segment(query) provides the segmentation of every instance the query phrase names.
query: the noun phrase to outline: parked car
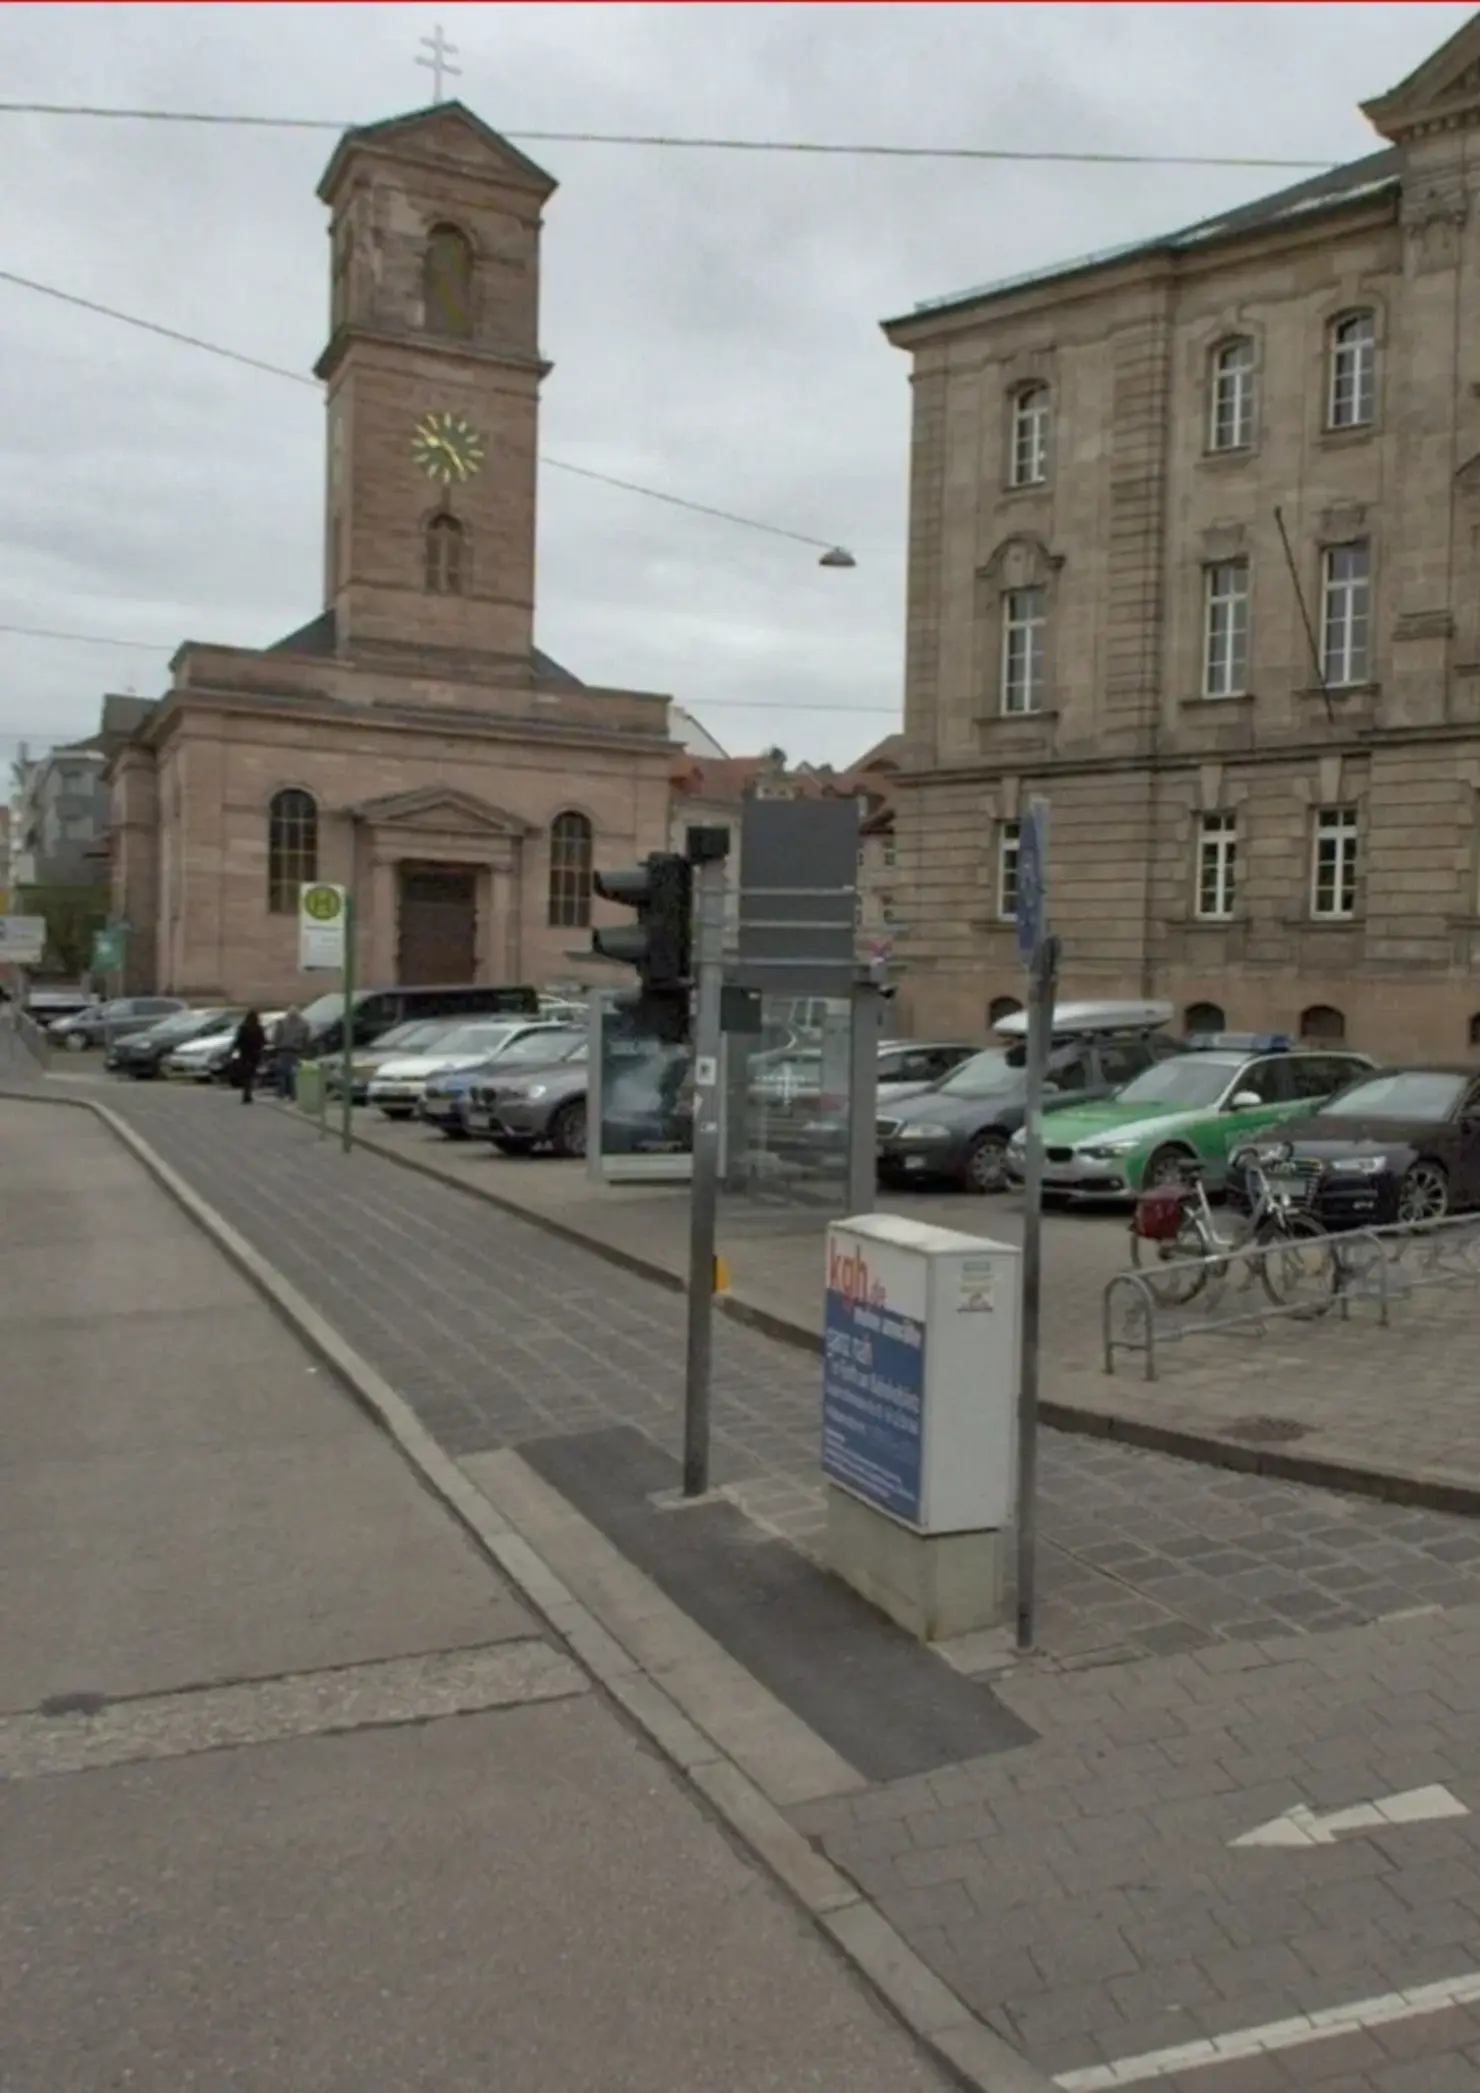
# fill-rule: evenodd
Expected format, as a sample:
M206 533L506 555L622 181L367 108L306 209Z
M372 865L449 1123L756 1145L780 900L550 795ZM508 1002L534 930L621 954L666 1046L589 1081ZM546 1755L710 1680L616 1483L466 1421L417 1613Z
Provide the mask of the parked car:
M225 1082L235 1042L235 1025L209 1031L174 1048L164 1058L159 1072L164 1079L199 1082ZM270 1040L273 1026L281 1020L284 1012L262 1012L261 1020Z
M880 1043L877 1052L877 1089L881 1104L926 1090L978 1050L972 1043L901 1040ZM810 1115L822 1097L825 1077L822 1049L801 1046L756 1070L753 1062L749 1094L767 1105L788 1108L803 1105Z
M389 1058L373 1073L368 1088L368 1102L390 1119L404 1119L413 1116L420 1104L426 1082L433 1076L467 1068L496 1056L520 1039L566 1030L537 1020L524 1023L479 1022L456 1026L424 1051Z
M25 1013L50 1035L53 1027L94 1007L98 999L79 990L59 987L31 987L27 992L24 1004Z
M587 1043L587 1032L574 1026L537 1026L511 1038L505 1047L471 1065L434 1075L425 1082L417 1116L452 1139L466 1139L472 1130L470 1119L474 1088L483 1079L505 1074L516 1076L530 1069L559 1063Z
M182 998L141 996L120 998L93 1004L71 1015L54 1020L48 1027L51 1040L72 1052L109 1044L113 1041L150 1028L167 1016L185 1011L188 1007Z
M502 1016L534 1018L539 1014L539 996L533 986L463 985L399 987L360 990L354 995L351 1014L351 1041L356 1046L370 1046L397 1025L417 1020L471 1021ZM332 992L316 999L302 1011L308 1027L311 1053L316 1059L342 1051L344 1042L344 996Z
M1232 1157L1227 1175L1230 1204L1248 1207L1243 1157L1251 1152L1262 1164L1293 1168L1307 1178L1310 1209L1328 1230L1437 1220L1452 1212L1480 1208L1480 1079L1472 1067L1432 1065L1379 1070L1360 1079L1279 1128L1276 1137Z
M505 1155L526 1154L541 1145L551 1146L559 1156L584 1156L587 1136L588 1046L584 1040L560 1062L519 1074L495 1072L475 1082L469 1109L470 1132L483 1133Z
M116 1042L107 1051L104 1064L110 1071L137 1079L153 1079L159 1076L165 1058L184 1043L214 1034L224 1034L229 1042L244 1014L242 1008L218 1008L182 1011L145 1030Z
M879 1182L894 1187L940 1178L979 1194L1000 1193L1008 1184L1008 1143L1023 1124L1026 1108L1026 1047L1020 1013L996 1027L1004 1043L975 1053L929 1089L880 1114L877 1121ZM1140 1002L1065 1003L1055 1014L1048 1058L1046 1110L1055 1111L1089 1098L1106 1097L1154 1065L1186 1053L1184 1045L1164 1032L1173 1012L1169 1004Z
M1295 1049L1290 1041L1273 1036L1254 1048L1198 1049L1145 1071L1106 1101L1079 1104L1055 1115L1045 1137L1044 1191L1074 1198L1126 1198L1148 1188L1180 1184L1186 1161L1200 1161L1209 1193L1225 1188L1230 1155L1252 1135L1308 1113L1315 1101L1326 1098L1374 1068L1368 1057L1345 1051ZM1009 1152L1009 1174L1020 1179L1025 1162L1020 1140Z
M354 1049L351 1058L351 1089L353 1102L359 1106L367 1102L370 1081L385 1061L420 1051L428 1051L468 1019L414 1019L396 1026L378 1038L373 1045ZM327 1092L332 1098L342 1095L344 1062L342 1050L322 1059Z

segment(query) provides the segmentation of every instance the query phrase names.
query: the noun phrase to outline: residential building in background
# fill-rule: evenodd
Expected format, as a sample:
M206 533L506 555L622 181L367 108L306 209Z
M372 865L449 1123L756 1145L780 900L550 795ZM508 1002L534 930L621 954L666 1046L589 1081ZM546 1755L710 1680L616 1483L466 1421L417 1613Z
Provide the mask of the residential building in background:
M301 627L261 651L187 640L173 658L173 684L111 757L114 911L130 925L127 987L282 1005L323 985L299 972L298 892L306 880L354 885L359 979L412 984L602 978L589 956L593 866L625 864L665 845L669 830L669 698L587 682L545 655L534 642L539 390L550 369L539 346L540 240L552 178L454 101L344 134L318 189L330 215L330 338L316 369L326 386L327 445L321 609Z
M968 1036L1021 984L1014 929L1019 821L1030 794L1050 802L1053 926L1063 940L1063 993L1168 997L1193 1025L1293 1030L1383 1053L1458 1056L1480 1041L1480 34L1474 17L1430 61L1364 111L1387 144L1368 158L1167 237L923 306L884 329L913 360L913 414L904 762L893 786L903 995L917 1031Z
M23 749L15 762L8 861L13 889L65 889L105 886L108 880L108 843L109 797L103 750L92 741L55 748L33 759Z

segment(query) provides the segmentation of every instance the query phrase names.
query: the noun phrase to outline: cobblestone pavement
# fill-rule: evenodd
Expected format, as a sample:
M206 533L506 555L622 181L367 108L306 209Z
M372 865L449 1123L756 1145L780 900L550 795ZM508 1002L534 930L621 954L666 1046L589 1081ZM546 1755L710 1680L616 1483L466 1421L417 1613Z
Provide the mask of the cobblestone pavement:
M1480 1817L1480 1655L1480 1523L1279 1484L1051 1432L1044 1445L1044 1638L1050 1657L999 1677L996 1688L1040 1735L1035 1745L814 1806L797 1818L971 2005L1074 2093L1141 2084L1190 2093L1480 2093ZM347 1158L284 1114L243 1110L228 1098L143 1089L109 1093L143 1134L345 1332L457 1454L621 1421L677 1448L683 1302L500 1212L361 1152ZM716 1328L716 1465L749 1511L805 1540L815 1519L816 1362L740 1327ZM1324 1832L1321 1815L1438 1785L1465 1814ZM1299 1844L1229 1845L1304 1806L1318 1828ZM1276 1394L1261 1373L1257 1407Z
M1480 1410L1449 1362L1480 1342L1480 1220L1456 1228L1447 1282L1392 1302L1389 1328L1379 1327L1375 1302L1354 1304L1349 1322L1284 1320L1185 1336L1162 1346L1159 1379L1147 1382L1139 1354L1119 1353L1113 1378L1103 1372L1101 1302L1106 1282L1128 1264L1124 1215L1078 1211L1045 1217L1045 1294L1052 1307L1045 1333L1045 1396L1075 1409L1242 1445L1290 1450L1325 1462L1422 1477L1480 1492ZM687 1252L685 1203L670 1187L592 1188L579 1165L503 1161L481 1145L451 1144L417 1126L397 1126L362 1113L356 1130L383 1152L413 1156L459 1183L485 1186L543 1216L682 1272ZM730 1260L737 1297L808 1330L821 1327L820 1220L733 1204L721 1214L721 1245ZM1022 1231L1018 1197L984 1200L948 1194L890 1197L884 1204L941 1225L1017 1242ZM1261 1305L1240 1266L1224 1291L1212 1288L1184 1312L1166 1317L1166 1331Z

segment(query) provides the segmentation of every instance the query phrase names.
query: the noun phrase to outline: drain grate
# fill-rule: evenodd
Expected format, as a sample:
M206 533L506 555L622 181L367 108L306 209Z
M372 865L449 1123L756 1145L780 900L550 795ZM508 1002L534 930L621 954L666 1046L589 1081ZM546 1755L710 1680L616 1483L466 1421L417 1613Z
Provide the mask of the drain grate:
M1309 1428L1293 1419L1264 1416L1254 1416L1237 1420L1223 1429L1220 1435L1226 1439L1249 1444L1271 1444L1292 1442L1307 1435Z

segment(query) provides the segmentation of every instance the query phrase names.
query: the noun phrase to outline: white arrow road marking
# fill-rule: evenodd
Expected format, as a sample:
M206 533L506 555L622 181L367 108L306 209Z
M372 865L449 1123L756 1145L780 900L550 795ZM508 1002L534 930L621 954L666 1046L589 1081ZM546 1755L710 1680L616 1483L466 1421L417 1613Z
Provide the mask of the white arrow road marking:
M1228 1842L1232 1847L1265 1847L1298 1848L1333 1844L1342 1834L1468 1816L1470 1810L1443 1785L1433 1785L1325 1814L1316 1814L1309 1806L1301 1803L1278 1817Z

